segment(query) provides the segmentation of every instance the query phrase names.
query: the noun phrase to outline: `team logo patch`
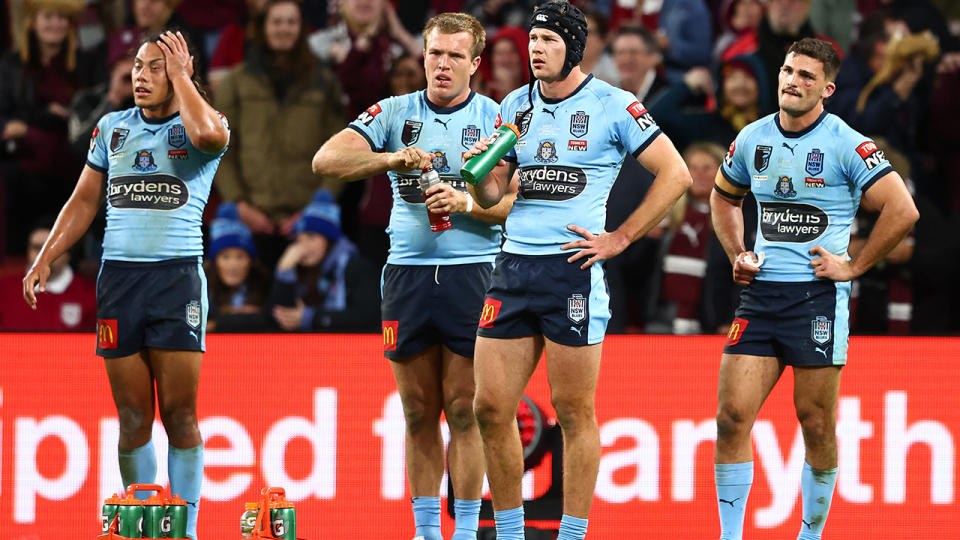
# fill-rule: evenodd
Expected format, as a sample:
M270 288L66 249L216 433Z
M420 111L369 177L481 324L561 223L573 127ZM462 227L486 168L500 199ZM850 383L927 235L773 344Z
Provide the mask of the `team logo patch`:
M728 346L737 344L743 335L744 332L749 323L748 319L736 318L732 322L728 334L726 344Z
M535 161L542 163L554 163L558 161L556 146L553 141L541 141L534 157Z
M816 344L823 345L830 341L832 336L832 321L824 316L818 316L813 320L811 322L811 338Z
M567 149L570 151L585 152L588 148L588 142L581 140L569 140Z
M636 101L627 107L627 110L635 120L639 127L644 131L649 128L656 125L652 117L645 107L640 102Z
M581 323L586 317L586 298L580 294L574 294L568 298L568 310L567 315L568 319L575 323Z
M186 135L184 126L180 124L172 126L168 129L168 144L176 148L182 147L186 142Z
M589 117L584 111L577 111L571 115L570 122L570 132L574 137L581 138L588 133Z
M821 188L825 187L825 183L824 179L820 178L814 178L806 177L805 180L805 184L807 188Z
M397 319L392 321L382 321L382 329L383 345L384 351L394 351L397 349L398 323Z
M151 152L147 150L137 150L133 166L133 170L140 172L151 172L156 170L157 166Z
M201 306L199 301L194 300L186 303L185 314L185 320L187 324L194 328L199 328L201 321Z
M82 308L81 304L72 302L61 304L60 313L60 319L67 327L75 327L80 323L82 315Z
M109 147L111 152L116 152L120 150L123 146L127 138L129 133L129 129L117 128L113 130Z
M812 176L818 176L823 171L824 159L824 154L819 149L815 148L811 152L807 154L805 168L806 172Z
M168 150L168 159L181 160L188 160L188 152L185 148L183 149L175 149Z
M858 146L856 150L866 166L868 170L872 170L886 160L884 152L878 148L876 144L872 141L866 141Z
M735 140L730 145L727 153L724 159L724 163L729 167L733 167L733 158L735 151Z
M461 145L465 148L470 149L479 139L481 135L481 129L474 125L467 125L462 131Z
M410 146L418 141L422 128L422 122L410 120L406 120L402 129L401 138L401 142L406 146Z
M492 328L496 319L497 319L502 303L502 301L494 299L488 297L486 298L481 312L481 316L479 320L479 327L484 328Z
M434 169L439 173L445 173L450 171L450 165L449 167L447 156L443 152L439 151L433 152L434 156L432 160L432 165Z
M754 161L754 167L758 173L763 172L768 166L770 157L772 153L772 147L765 145L758 145L755 150Z
M101 349L116 349L118 345L118 326L117 319L99 319L97 323L98 347Z
M382 109L379 104L374 104L369 107L358 116L357 121L361 122L364 125L368 126L372 123L376 116L382 112Z
M521 111L518 111L515 116L515 120L514 124L517 128L519 132L519 139L526 135L530 125L531 114L527 114Z
M797 197L797 193L794 188L791 177L782 176L778 181L775 189L773 193L776 197L784 199L792 199Z

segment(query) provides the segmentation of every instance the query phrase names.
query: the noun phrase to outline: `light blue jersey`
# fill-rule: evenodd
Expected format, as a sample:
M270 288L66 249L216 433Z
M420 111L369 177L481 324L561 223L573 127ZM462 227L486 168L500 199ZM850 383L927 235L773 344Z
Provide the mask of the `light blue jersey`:
M425 90L385 99L370 107L348 126L364 137L374 151L392 152L407 147L415 147L434 155L433 166L441 179L461 191L466 191L466 184L460 177L462 153L471 148L482 135L492 132L497 112L497 104L485 96L471 92L467 100L456 106L447 108L436 106L427 99ZM502 230L500 226L480 221L462 213L451 214L452 227L442 232L431 232L423 195L419 189L419 172L403 173L388 171L393 193L393 204L388 230L390 247L387 263L397 265L444 265L492 262L499 251Z
M218 154L207 154L192 146L178 113L163 119L146 118L139 106L125 110L109 113L99 121L91 139L87 160L88 166L107 175L106 187L107 221L103 245L103 258L107 260L151 262L184 257L203 257L201 217L208 198L214 176L226 147ZM227 121L220 115L225 126Z
M606 219L606 201L625 157L639 155L661 132L649 113L632 95L590 75L572 94L560 100L541 97L538 84L533 93L533 117L522 114L529 109L528 87L522 87L508 94L501 104L499 121L515 123L521 135L517 145L504 159L517 162L519 174L519 193L506 222L506 242L503 247L505 252L527 255L546 255L563 253L561 245L583 238L566 228L568 224L578 225L596 234L603 232Z
M850 228L859 205L861 195L879 179L893 170L882 152L873 141L855 131L835 115L824 112L812 125L799 132L787 132L780 126L778 112L745 126L732 144L721 168L724 178L736 187L751 190L758 202L758 232L753 252L765 254L765 259L755 278L762 281L813 281L818 279L809 263L817 255L810 255L809 250L819 244L832 254L845 255L849 243Z

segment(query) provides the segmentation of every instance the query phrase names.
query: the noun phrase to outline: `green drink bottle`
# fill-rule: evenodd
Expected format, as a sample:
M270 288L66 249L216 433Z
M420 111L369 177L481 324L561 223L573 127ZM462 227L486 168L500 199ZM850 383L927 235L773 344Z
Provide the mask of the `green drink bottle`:
M118 504L121 500L117 495L113 495L105 501L102 507L102 534L107 534L111 523L118 512Z
M164 506L164 500L156 495L151 495L143 504L143 519L141 532L143 538L151 538L153 539L164 538L162 530L162 523L165 511Z
M177 494L171 499L167 499L163 518L161 522L161 531L165 538L169 538L182 539L186 538L186 531L187 511L186 502L181 499Z
M137 499L131 494L121 500L118 504L118 513L119 521L117 533L121 536L127 538L141 538L141 522L143 518L143 510L142 501Z
M460 173L463 180L471 184L476 185L486 177L503 157L517 142L520 135L516 126L505 122L491 134L487 150L469 159L462 167Z
M270 512L271 526L272 533L275 538L283 540L296 540L296 516L293 504L285 501L271 504Z

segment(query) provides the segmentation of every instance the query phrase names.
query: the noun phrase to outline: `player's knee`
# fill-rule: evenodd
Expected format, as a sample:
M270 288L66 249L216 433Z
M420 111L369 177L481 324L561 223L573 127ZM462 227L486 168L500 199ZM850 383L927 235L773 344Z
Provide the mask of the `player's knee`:
M809 409L797 409L797 416L806 440L824 441L835 437L835 422L831 412L817 408L811 408Z
M175 405L161 408L161 417L165 430L172 441L190 437L194 433L198 430L198 423L195 408L188 405Z
M118 409L118 414L119 430L122 437L135 437L145 431L149 431L152 423L152 418L148 418L144 410L138 407L130 406L120 406Z
M451 430L459 433L463 433L471 429L476 423L473 410L473 401L471 396L460 396L449 401L445 406L445 414L447 422Z
M478 394L475 398L473 404L473 413L481 432L489 429L494 426L512 421L514 417L508 409L496 400L492 399L488 396L483 396Z
M406 425L407 433L416 434L428 429L437 427L439 422L439 407L430 407L426 400L419 397L407 396L403 401L403 409Z
M730 438L749 431L752 425L752 418L742 410L736 407L726 406L721 406L718 410L716 415L717 435L718 439Z
M555 399L552 400L552 404L557 414L557 419L559 424L566 433L575 432L596 424L595 412L591 403L584 403L578 400Z

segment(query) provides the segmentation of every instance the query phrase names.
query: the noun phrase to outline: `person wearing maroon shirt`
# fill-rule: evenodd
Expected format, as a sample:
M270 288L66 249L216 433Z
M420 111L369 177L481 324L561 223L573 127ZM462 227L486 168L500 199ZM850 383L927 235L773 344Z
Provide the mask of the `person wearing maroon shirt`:
M51 272L47 282L45 292L39 294L42 301L35 311L21 300L23 292L22 276L17 273L0 278L0 330L13 331L93 331L96 324L96 301L95 286L93 282L72 270L69 253L65 253L50 263ZM27 249L28 267L32 264L51 231L52 219L48 222L36 227L30 232Z

